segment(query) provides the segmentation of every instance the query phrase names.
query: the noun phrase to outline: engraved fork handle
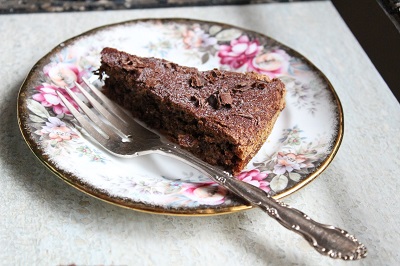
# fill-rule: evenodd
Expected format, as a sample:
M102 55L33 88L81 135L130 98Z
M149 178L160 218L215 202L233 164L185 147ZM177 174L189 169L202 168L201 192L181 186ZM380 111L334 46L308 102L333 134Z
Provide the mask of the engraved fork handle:
M357 260L366 257L367 253L367 248L354 237L342 229L329 225L322 224L315 221L302 212L283 203L273 198L263 190L242 181L236 179L230 174L210 165L195 157L189 153L171 144L166 144L161 146L157 147L157 151L161 151L162 154L176 158L193 166L202 172L207 174L207 176L241 198L246 200L252 205L260 208L286 228L300 235L321 254L326 255L332 258L339 258L345 260Z

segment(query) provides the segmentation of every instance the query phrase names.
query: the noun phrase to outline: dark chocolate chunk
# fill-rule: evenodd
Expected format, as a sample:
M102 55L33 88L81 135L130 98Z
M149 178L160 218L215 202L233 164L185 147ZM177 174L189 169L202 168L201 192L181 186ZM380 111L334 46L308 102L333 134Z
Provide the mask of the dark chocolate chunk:
M165 68L173 70L176 70L177 65L175 63L169 62L164 62L164 64Z
M227 107L231 107L233 102L233 100L231 94L229 92L225 92L223 93L219 93L219 97L222 105L226 106Z
M128 70L133 70L139 68L144 68L145 66L143 62L136 58L134 59L133 60L128 57L127 58L123 58L121 59L121 63L123 64L125 69Z
M232 107L233 100L231 95L230 92L225 92L217 91L217 92L212 94L208 97L207 101L213 108L218 110L219 109L223 106L228 108Z
M221 71L215 68L212 70L211 71L211 75L216 78L222 76L222 75Z
M249 90L252 86L251 85L249 82L244 82L244 81L238 84L235 85L237 86L233 88L232 91L235 92L241 92Z
M218 98L218 93L214 94L212 94L208 97L207 101L210 105L211 106L215 109L219 110L221 106L221 102L219 96Z
M198 96L192 95L194 96L191 96L190 100L195 103L193 104L197 107L201 107L205 106L205 100L202 98Z
M204 83L201 78L197 75L193 75L189 80L191 86L194 87L201 87L205 84Z
M268 88L268 84L266 82L258 81L254 83L253 82L253 87L259 89L264 90L262 89Z
M245 118L250 119L254 119L252 115L250 114L236 113L232 114L235 115Z

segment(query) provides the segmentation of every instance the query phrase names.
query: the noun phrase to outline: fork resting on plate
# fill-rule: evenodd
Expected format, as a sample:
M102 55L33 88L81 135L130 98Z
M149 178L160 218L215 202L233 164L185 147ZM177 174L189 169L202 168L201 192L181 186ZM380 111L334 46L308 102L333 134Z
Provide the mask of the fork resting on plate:
M110 100L90 82L84 78L84 82L91 93L76 83L77 87L88 100L92 108L82 102L78 96L68 88L64 88L81 109L77 110L61 93L57 92L63 102L78 122L77 128L83 129L90 138L114 155L122 157L132 157L155 153L175 158L186 163L202 172L208 177L253 206L260 208L286 228L301 235L319 252L332 258L338 258L346 260L357 260L367 256L367 248L353 236L341 229L336 227L319 223L309 218L306 214L283 203L273 198L263 190L234 178L231 174L201 160L177 146L166 141L157 134L149 130L137 122L117 105Z

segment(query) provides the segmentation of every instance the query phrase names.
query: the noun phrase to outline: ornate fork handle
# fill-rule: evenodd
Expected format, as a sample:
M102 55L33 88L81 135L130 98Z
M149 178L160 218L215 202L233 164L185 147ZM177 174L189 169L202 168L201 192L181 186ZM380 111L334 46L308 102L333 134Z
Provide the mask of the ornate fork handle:
M274 199L268 194L262 190L249 184L230 177L222 176L215 176L219 183L227 188L234 193L250 202L254 206L259 207L286 228L301 235L319 252L324 255L328 255L332 258L338 258L346 260L356 260L366 257L367 253L367 248L353 236L349 234L345 231L339 228L329 225L322 224L315 221L302 212L289 206L284 203Z
M204 173L206 173L209 178L223 186L241 198L246 200L252 205L260 208L286 228L300 235L305 239L319 252L332 258L338 258L346 260L356 260L366 257L367 253L367 248L354 237L343 230L336 227L319 223L309 218L306 214L279 201L274 199L264 191L245 182L235 179L232 175L206 163L187 152L169 144L156 147L156 151L160 151L164 154L173 157L190 164Z

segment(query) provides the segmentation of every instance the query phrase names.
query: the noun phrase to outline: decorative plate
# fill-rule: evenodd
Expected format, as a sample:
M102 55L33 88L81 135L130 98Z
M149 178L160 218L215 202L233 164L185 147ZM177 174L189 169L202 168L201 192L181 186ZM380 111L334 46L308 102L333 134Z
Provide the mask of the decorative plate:
M282 79L287 87L287 103L266 143L237 178L261 188L276 198L285 196L301 188L320 174L329 164L339 148L343 132L343 114L340 102L330 82L312 63L295 51L271 38L258 33L228 25L211 22L183 19L148 19L124 22L97 28L61 43L34 65L20 89L18 101L18 117L21 131L27 143L36 156L57 175L76 188L102 200L132 209L156 213L190 215L219 214L251 208L191 167L172 159L157 155L128 159L118 158L104 151L85 139L71 124L71 116L58 97L56 90L67 96L64 90L65 85L74 90L74 82L82 83L82 77L90 77L100 64L100 51L107 46L142 56L150 56L164 58L179 64L196 67L202 70L217 68L235 71L253 71Z

